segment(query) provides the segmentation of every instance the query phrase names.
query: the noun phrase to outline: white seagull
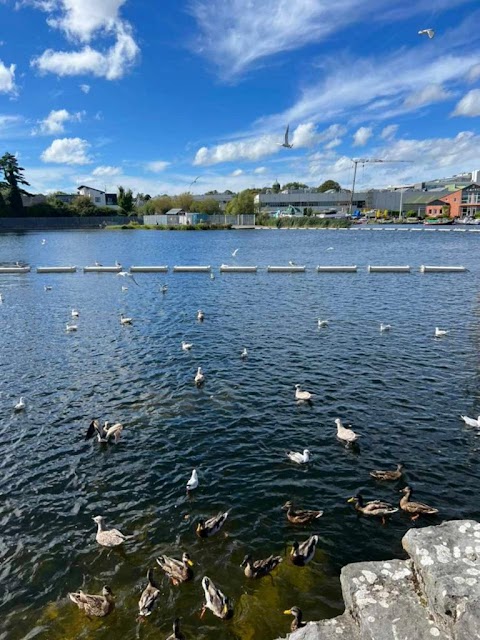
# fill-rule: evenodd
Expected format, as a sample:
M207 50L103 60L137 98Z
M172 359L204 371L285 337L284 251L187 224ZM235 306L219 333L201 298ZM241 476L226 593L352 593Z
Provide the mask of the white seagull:
M120 314L120 321L122 325L131 325L133 319L130 317L125 317L124 314Z
M79 317L79 315L80 315L78 310L74 309L72 309L71 312L71 316L74 317Z
M310 452L308 449L304 449L303 453L295 452L289 451L291 452L287 452L287 455L290 460L298 464L305 464L309 462L310 460Z
M335 423L337 426L337 437L348 444L354 443L360 436L351 429L344 427L340 419L335 419Z
M42 239L41 244L44 245L46 244L46 239Z
M307 401L311 400L312 396L311 392L301 390L301 385L297 384L295 386L295 399L301 401Z
M429 29L418 30L418 35L428 35L429 39L431 39L434 37L435 33L435 31L434 30L429 28Z
M115 267L119 268L117 267L120 267L121 269L122 265L117 261L119 260L115 260Z
M45 285L44 288L45 291L50 291L52 290L52 286L49 286Z
M380 332L384 332L388 331L392 328L391 325L382 323L380 323Z
M134 283L138 286L140 286L138 282L137 282L132 274L126 271L121 271L116 274L116 275L122 277L128 277L132 279Z
M198 475L196 469L193 469L191 476L186 486L187 491L190 491L195 489L199 486Z
M23 411L25 409L26 405L23 397L20 397L19 402L14 406L14 410L17 412Z
M126 286L122 286L121 289L123 291L128 291L128 287Z
M448 331L447 330L443 330L438 327L436 327L435 330L435 337L442 337L447 335L448 333Z
M204 319L205 315L203 311L199 309L197 312L197 316L196 317L198 321L202 322Z
M468 426L480 428L480 415L477 420L471 418L467 416L461 415L461 418Z
M186 341L182 341L181 346L182 346L182 350L187 351L188 351L193 347L193 343L187 343Z
M112 436L116 445L119 441L123 430L123 425L119 422L109 426L109 422L105 421L103 428L97 420L92 420L85 436L85 440L92 438L96 433L98 442L108 443Z
M290 260L289 262L289 266L294 267L298 265L293 261Z
M0 304L3 303L3 298L1 293L0 296Z
M328 326L329 325L329 321L324 319L320 319L320 317L317 321L318 328L324 328Z
M166 284L162 285L161 290L162 294L166 294L168 290L168 286L169 285Z
M194 379L196 385L199 386L203 384L205 379L201 367L198 367L197 372Z
M99 267L104 266L96 260L95 259L94 265L97 267Z
M232 254L232 257L236 257L237 253L239 250L239 248L237 248L232 252L231 256Z
M66 323L66 331L69 332L73 332L78 330L78 325L70 323Z
M287 148L292 148L294 144L290 144L289 141L289 125L287 125L284 138L284 142L282 143L277 143L277 145Z
M243 359L246 359L248 356L248 352L246 348L243 348L243 352L242 350L241 355L240 357Z
M110 529L105 524L105 518L102 516L95 516L93 519L98 525L96 537L96 541L101 545L107 547L113 547L121 545L126 540L130 537L122 534L119 530L114 528Z

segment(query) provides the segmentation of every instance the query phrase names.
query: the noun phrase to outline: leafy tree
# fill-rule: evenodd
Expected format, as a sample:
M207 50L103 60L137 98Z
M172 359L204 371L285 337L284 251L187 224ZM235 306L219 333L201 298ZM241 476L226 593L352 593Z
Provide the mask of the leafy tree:
M320 192L325 192L330 190L334 190L338 193L341 189L341 185L337 182L332 180L327 180L321 184L318 188L319 193Z
M174 207L183 209L184 211L188 212L192 210L192 206L194 201L192 194L188 192L186 192L179 195L174 198Z
M222 193L229 195L234 195L236 194L232 191L228 189L226 190Z
M125 190L123 186L119 186L118 189L117 200L118 204L124 213L128 215L132 214L134 207L134 202L133 193L131 189Z
M74 215L87 216L95 215L97 208L90 198L86 196L79 195L74 198L71 205Z
M254 213L254 195L249 188L239 193L227 204L226 209L226 213L229 214L239 215L242 214L250 214Z
M163 196L158 196L145 203L141 209L145 214L164 214L173 207L173 201L171 197L167 195L161 195Z
M296 190L308 188L308 185L296 181L287 183L280 188L283 190L287 190L285 189L292 190Z
M218 191L216 190L213 190L206 192L205 195L218 195Z
M220 213L220 204L214 198L208 198L200 201L194 201L192 204L192 211L203 213L211 215L212 214L216 214Z
M272 185L272 189L273 193L279 193L281 188L279 183L277 182L279 181L274 181L276 182Z
M20 185L28 186L29 184L26 180L23 174L24 168L19 166L15 156L7 152L0 159L0 169L3 173L5 182L0 182L0 188L6 188L5 197L6 204L13 215L21 215L23 211L23 204L21 194L30 195Z
M0 216L7 216L8 214L8 209L3 196L1 191L0 193Z

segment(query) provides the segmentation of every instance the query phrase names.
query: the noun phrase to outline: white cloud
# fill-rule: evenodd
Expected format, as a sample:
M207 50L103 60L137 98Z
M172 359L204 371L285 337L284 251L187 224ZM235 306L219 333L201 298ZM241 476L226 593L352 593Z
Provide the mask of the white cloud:
M458 116L466 116L471 117L480 116L480 89L475 89L468 92L457 104L453 113L453 115Z
M258 175L262 175L262 174L266 173L267 169L266 167L262 166L254 169L254 174Z
M125 4L126 0L58 0L53 7L60 11L60 16L50 16L47 21L50 26L58 28L63 31L73 40L79 40L88 43L98 31L114 32L121 21L119 17L119 9ZM52 12L52 3L47 3L45 11Z
M318 135L315 124L313 122L309 122L298 125L293 134L292 138L291 143L295 147L309 147L314 145L317 139Z
M470 82L474 82L479 79L480 79L480 63L473 65L469 70L467 74L467 78Z
M398 130L399 126L398 124L392 124L384 127L381 132L381 138L385 140L390 140L394 138Z
M90 163L91 159L87 156L90 145L87 141L79 138L64 138L54 140L50 146L42 153L41 158L43 162L49 162L61 164L81 165Z
M342 143L342 139L338 137L336 137L325 145L325 148L329 150L333 149L340 145Z
M65 132L65 123L70 122L80 122L85 112L70 113L65 108L60 110L52 110L48 116L43 120L39 122L40 127L31 133L36 134L57 135Z
M86 84L79 84L80 88L83 93L87 94L89 93L91 88L90 85Z
M15 74L16 64L11 64L8 68L0 59L0 93L8 93L15 94L17 89L15 83Z
M364 146L368 141L371 137L373 132L371 127L360 127L355 133L353 137L353 146Z
M95 176L115 176L121 174L121 170L119 167L109 166L98 166L93 170L92 175Z
M421 89L410 94L404 101L405 106L410 107L418 107L437 102L443 101L448 99L452 96L451 92L446 91L440 84L429 84Z
M229 175L233 177L238 177L244 174L244 171L241 169L236 169Z
M150 171L155 173L159 173L165 170L171 163L167 161L163 161L159 160L157 161L152 161L146 164L146 168Z

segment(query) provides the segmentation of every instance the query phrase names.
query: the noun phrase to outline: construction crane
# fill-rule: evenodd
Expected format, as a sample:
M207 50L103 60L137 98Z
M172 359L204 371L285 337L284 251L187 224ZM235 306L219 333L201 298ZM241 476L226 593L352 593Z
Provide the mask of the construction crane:
M352 159L354 166L354 170L352 187L349 206L349 210L348 211L351 216L352 213L353 201L357 170L358 164L375 163L399 163L414 162L410 160L390 160L367 158L360 158L358 159Z

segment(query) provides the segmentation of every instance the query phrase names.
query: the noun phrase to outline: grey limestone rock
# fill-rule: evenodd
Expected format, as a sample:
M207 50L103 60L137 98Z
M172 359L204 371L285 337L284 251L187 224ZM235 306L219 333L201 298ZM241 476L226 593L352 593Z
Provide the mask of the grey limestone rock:
M306 626L287 636L289 640L360 640L361 638L355 623L349 616L343 615L335 618L318 622L309 622Z

